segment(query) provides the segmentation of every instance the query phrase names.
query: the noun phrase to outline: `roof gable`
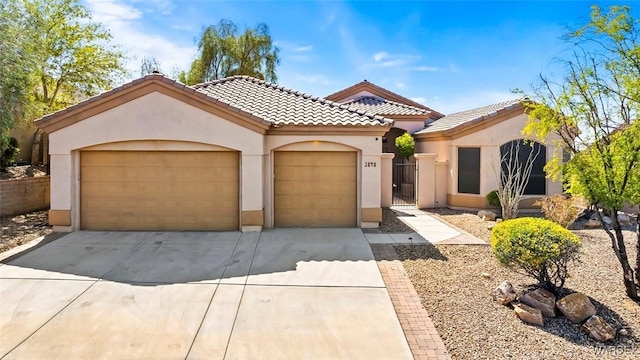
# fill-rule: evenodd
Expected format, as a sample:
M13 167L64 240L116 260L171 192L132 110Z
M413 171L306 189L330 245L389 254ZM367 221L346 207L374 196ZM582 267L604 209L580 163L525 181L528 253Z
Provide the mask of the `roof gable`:
M159 92L253 130L265 134L270 128L285 125L311 125L315 126L322 125L344 127L390 127L393 121L386 118L355 109L350 109L345 105L298 92L246 76L237 76L191 87L183 84L159 74L150 74L69 107L36 120L35 124L46 132L52 132L125 103L153 92Z
M327 96L325 98L332 101L342 101L348 98L363 92L367 92L371 94L393 102L403 104L431 112L433 118L439 118L445 115L428 107L391 91L374 84L366 80L361 82Z
M459 132L478 126L478 130L485 127L481 125L491 125L498 121L503 121L526 111L525 107L522 103L528 99L516 99L508 101L484 106L447 115L426 125L425 129L416 132L416 135L424 137L427 136L439 136L437 135L451 136Z
M342 103L353 108L375 114L387 116L399 115L410 116L423 116L428 118L431 114L431 111L413 106L388 100L377 96L368 96L364 95Z

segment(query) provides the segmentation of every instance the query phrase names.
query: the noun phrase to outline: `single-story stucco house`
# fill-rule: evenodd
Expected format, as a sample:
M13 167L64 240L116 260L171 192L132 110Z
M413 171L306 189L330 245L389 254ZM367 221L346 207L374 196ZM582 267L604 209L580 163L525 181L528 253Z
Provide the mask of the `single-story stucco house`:
M377 227L382 218L382 208L391 205L393 180L391 174L395 137L407 131L416 137L416 159L419 167L417 207L450 206L468 208L486 207L485 194L496 188L496 180L489 164L500 152L500 145L522 138L521 131L527 116L522 105L515 101L446 116L434 110L366 81L323 98L312 96L247 76L236 76L189 87L159 74L151 74L38 120L35 124L48 134L51 174L51 208L48 219L58 232L84 229L107 230L231 230L256 231L264 227L297 226ZM534 197L561 192L561 186L541 176L533 192ZM550 144L545 150L546 160L556 151Z

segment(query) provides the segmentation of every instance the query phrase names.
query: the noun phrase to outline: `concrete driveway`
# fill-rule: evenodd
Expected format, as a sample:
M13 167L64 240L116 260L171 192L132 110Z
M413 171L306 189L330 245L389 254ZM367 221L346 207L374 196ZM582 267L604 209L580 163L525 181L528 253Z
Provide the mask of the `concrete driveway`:
M0 265L0 358L5 359L132 359L279 359L292 358L337 359L411 359L412 355L367 241L359 229L276 229L260 233L162 232L75 232Z

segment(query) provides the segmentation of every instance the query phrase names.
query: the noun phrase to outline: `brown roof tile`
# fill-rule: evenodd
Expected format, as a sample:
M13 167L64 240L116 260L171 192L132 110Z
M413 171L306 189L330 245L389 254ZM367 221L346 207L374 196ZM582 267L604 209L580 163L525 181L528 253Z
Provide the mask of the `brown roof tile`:
M254 115L276 125L322 125L355 126L383 126L391 124L393 121L384 117L369 113L361 109L352 108L347 104L338 103L290 89L254 78L246 76L235 76L227 78L195 85L195 89L211 97Z
M479 121L496 116L506 110L513 109L521 104L525 99L515 99L512 100L463 111L451 114L429 123L423 130L416 132L416 134L422 134L440 132L451 130L468 123Z
M431 111L409 105L387 100L383 98L374 96L364 96L344 102L343 104L348 105L352 109L356 109L380 115L423 115L427 116L431 114Z

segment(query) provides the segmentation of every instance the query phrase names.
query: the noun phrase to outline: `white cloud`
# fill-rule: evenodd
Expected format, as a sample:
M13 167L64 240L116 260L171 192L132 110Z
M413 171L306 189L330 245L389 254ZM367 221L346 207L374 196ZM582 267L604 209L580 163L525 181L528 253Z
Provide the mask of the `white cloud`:
M140 77L140 62L143 57L155 57L160 63L163 71L169 72L174 65L182 69L187 69L198 48L191 43L192 39L187 39L182 43L172 41L162 34L145 31L143 26L144 12L138 8L118 0L86 0L89 9L93 15L94 20L103 24L113 35L113 42L119 45L128 57L127 67L132 78Z
M439 68L438 67L430 66L417 66L410 69L412 70L422 72L435 72L439 70Z
M117 1L109 0L86 0L88 6L91 11L93 20L106 25L118 22L124 22L141 18L143 14L141 11L134 7Z
M376 68L385 68L402 67L407 66L414 63L420 59L420 56L415 55L403 54L391 54L385 51L381 51L376 53L372 55L373 63L366 63L362 68L366 70Z
M389 55L388 53L383 51L383 52L374 53L373 58L375 62L379 62L384 59L389 57Z
M158 13L163 15L167 15L171 14L176 7L172 0L132 0L133 3L140 3L141 5L145 5L145 10L149 12Z
M424 97L411 97L410 100L414 101L421 104L425 104L426 100Z
M313 46L311 45L305 45L307 46L302 46L296 47L292 50L295 52L308 52L312 50L313 48Z
M395 84L398 89L402 89L401 90L406 88L406 84L400 81L397 81L399 82L395 82L397 83Z
M294 75L295 79L295 80L308 83L321 85L325 86L334 84L326 75L318 74L305 75L299 74Z

